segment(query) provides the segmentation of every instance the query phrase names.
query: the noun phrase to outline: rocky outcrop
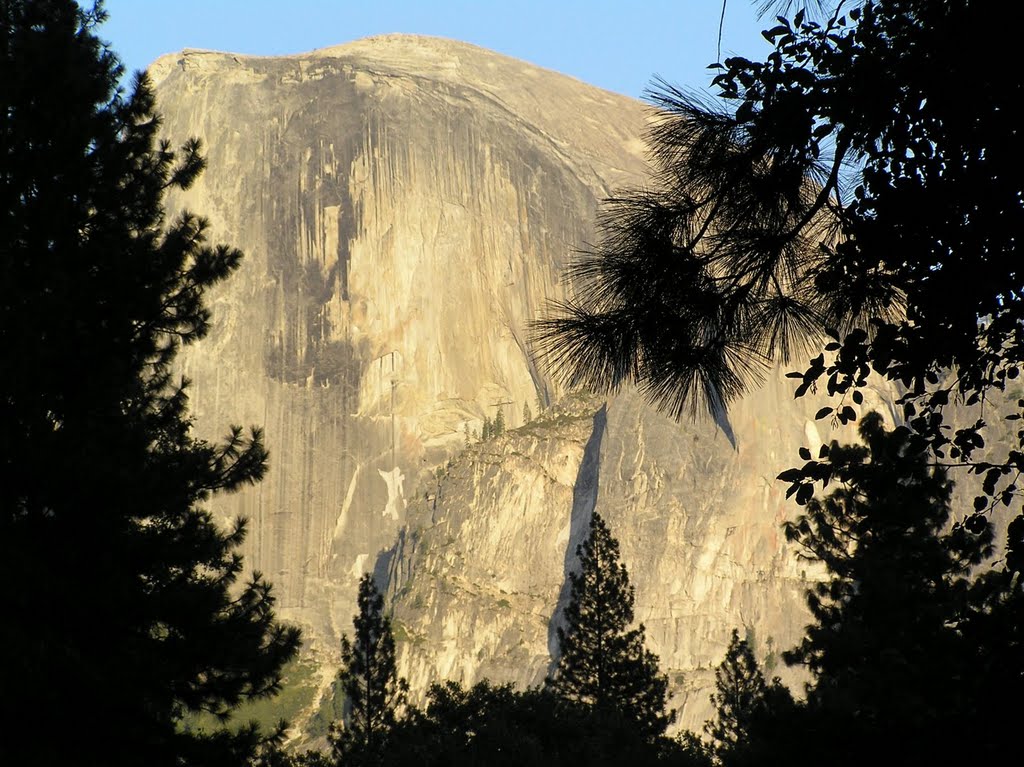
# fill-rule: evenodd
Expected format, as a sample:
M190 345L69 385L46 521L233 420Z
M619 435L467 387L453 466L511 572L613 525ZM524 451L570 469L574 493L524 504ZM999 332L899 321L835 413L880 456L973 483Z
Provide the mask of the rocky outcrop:
M576 566L575 551L596 508L620 541L622 556L636 590L636 618L645 624L648 646L659 655L683 726L698 727L711 713L708 697L714 683L714 672L734 626L751 639L764 665L798 687L801 676L778 661L780 652L796 644L805 623L804 591L821 573L814 564L798 559L783 538L779 525L794 510L775 476L792 463L791 445L819 446L833 438L812 415L821 402L793 401L787 381L777 374L730 413L731 435L709 420L681 424L652 411L631 391L603 401L575 400L500 438L467 448L440 477L434 490L410 507L410 517L389 567L399 637L404 641L400 668L417 690L446 677L470 684L485 677L529 685L541 682L557 649L555 634L568 593L567 573ZM873 392L877 407L885 403Z
M529 352L529 322L563 294L562 267L593 235L597 203L616 188L643 179L643 109L631 100L466 44L392 35L291 57L258 58L192 50L165 57L151 67L168 138L204 140L210 167L193 189L170 200L208 216L212 235L247 252L241 272L212 295L214 331L184 357L199 432L213 438L231 422L263 424L271 454L270 474L257 488L217 501L217 513L251 519L246 559L274 581L283 615L304 625L327 660L350 623L359 574L372 568L390 581L403 669L417 690L440 678L537 683L546 673L576 545L596 505L620 541L651 648L660 655L686 725L703 720L710 681L734 625L745 627L765 660L793 643L804 622L801 589L812 573L788 551L778 525L791 510L774 476L792 463L795 446L829 439L812 419L818 402L797 400L779 372L721 422L674 422L644 406L630 391L604 401L578 399L553 407L563 396ZM511 428L503 437L482 443L475 437L500 407ZM538 416L524 424L525 405Z
M642 109L636 102L477 48L440 40L395 35L293 57L256 58L192 50L162 58L151 67L168 138L201 137L210 167L193 189L171 201L207 215L214 235L247 252L242 271L212 298L216 329L186 357L185 372L192 380L192 406L202 432L212 437L233 420L264 425L271 452L271 473L258 489L221 503L219 511L252 519L247 557L275 581L282 608L326 637L349 625L355 580L392 544L405 519L405 507L432 471L501 405L514 425L526 404L535 409L555 392L527 350L528 324L551 298L561 296L561 266L591 233L597 203L612 187L640 173Z

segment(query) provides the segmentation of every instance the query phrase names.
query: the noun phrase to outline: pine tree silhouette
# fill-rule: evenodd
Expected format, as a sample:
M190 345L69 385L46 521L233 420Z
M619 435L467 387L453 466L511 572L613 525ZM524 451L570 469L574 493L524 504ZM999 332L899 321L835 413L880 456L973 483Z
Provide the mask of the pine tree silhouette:
M163 201L168 190L187 188L205 166L198 141L189 140L176 152L160 138L153 91L144 75L121 91L122 65L96 34L104 9L66 0L6 0L0 4L0 457L0 598L7 615L0 633L0 653L5 659L0 719L14 736L0 742L0 764L152 765L243 763L260 738L254 727L207 734L182 726L188 714L205 711L226 720L240 702L277 691L282 665L297 651L299 632L277 623L270 587L257 572L242 583L244 522L225 528L203 507L213 494L237 490L261 479L267 456L260 429L233 428L223 444L211 444L192 436L185 382L177 382L174 361L180 347L204 337L212 321L204 293L239 268L241 252L207 243L207 222L188 212L168 221ZM83 701L50 737L29 737L46 714L65 708L71 695Z
M365 574L360 581L358 596L359 613L354 617L354 641L350 641L347 636L342 638L342 667L339 678L347 698L348 710L344 727L335 727L332 733L334 751L344 765L375 765L381 763L392 731L395 727L397 710L404 703L408 687L405 680L397 676L395 661L395 646L390 621L383 613L383 597L377 589L370 574Z
M577 548L580 570L570 574L571 596L565 611L566 626L557 630L560 653L556 669L547 684L562 698L593 707L601 714L622 720L647 737L659 736L675 718L675 711L666 711L667 678L659 673L657 656L645 648L643 624L632 630L634 595L625 566L619 561L619 547L599 514L593 513L587 539Z
M944 734L972 720L998 676L986 680L973 656L984 657L993 636L972 638L962 630L962 622L973 612L972 571L992 553L993 530L989 523L970 531L963 525L950 526L952 485L942 468L934 467L922 441L904 427L886 431L881 416L872 411L861 420L860 433L865 445L832 445L828 454L839 487L823 499L812 498L802 516L786 525L787 536L801 546L806 557L824 563L831 577L808 591L807 600L814 619L800 645L783 655L788 663L805 665L815 677L807 696L808 709L820 719L816 729L824 733L847 733L855 743L844 754L845 763L854 763L893 738L927 761L957 763L976 753L975 743L954 739L947 743Z
M738 631L734 629L725 658L716 672L716 690L710 698L717 711L717 718L707 723L705 728L719 754L729 750L742 740L756 711L763 706L767 691L767 684L747 642L739 637Z
M716 709L716 718L706 723L704 729L711 740L710 748L720 764L756 764L761 753L775 753L768 749L776 744L764 742L773 740L772 728L794 709L791 694L777 678L767 682L747 641L734 628L724 660L716 671L716 686L710 700Z

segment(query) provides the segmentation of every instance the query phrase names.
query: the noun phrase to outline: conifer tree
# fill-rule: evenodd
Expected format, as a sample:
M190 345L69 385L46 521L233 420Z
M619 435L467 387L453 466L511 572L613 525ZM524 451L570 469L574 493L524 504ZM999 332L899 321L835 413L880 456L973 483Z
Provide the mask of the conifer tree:
M787 663L805 665L811 675L805 700L796 704L777 680L767 685L749 649L736 633L716 678L717 721L708 726L719 762L728 766L793 763L795 754L812 764L861 765L893 754L923 764L957 764L996 760L1017 750L1015 701L1024 697L1024 652L1019 627L1023 589L1007 565L989 562L993 538L991 524L950 524L952 482L929 459L925 443L905 427L886 430L878 413L869 413L861 422L862 445L831 445L827 452L838 488L824 498L811 498L802 517L786 525L787 536L803 548L803 556L823 563L829 576L808 591L807 598L813 619L799 645L783 655Z
M425 709L411 709L399 724L385 759L385 764L421 767L602 767L709 767L710 763L701 757L700 749L663 737L649 740L625 727L609 727L609 722L590 707L570 703L542 687L519 691L509 684L497 686L484 679L468 690L455 681L432 685L426 694Z
M802 546L805 556L824 563L830 577L807 592L808 604L814 619L800 645L784 655L787 662L805 665L815 677L807 695L808 710L819 718L816 728L827 737L851 736L855 744L844 756L851 765L891 740L898 740L924 761L961 762L978 753L976 745L946 741L943 734L962 726L984 726L978 714L1003 671L986 677L976 660L1004 643L1001 635L963 632L976 610L972 571L992 553L993 532L989 523L970 531L963 525L950 526L952 484L941 469L933 467L921 441L904 426L888 432L877 413L869 413L861 422L860 433L866 445L830 446L829 457L840 487L823 499L811 499L803 516L786 525L788 537ZM1010 685L1018 698L1024 688L1019 674ZM1009 732L987 735L988 739L1012 737ZM983 611L999 615L999 606L989 605ZM1008 591L1020 594L1019 584Z
M626 722L648 738L662 734L675 717L675 711L666 711L667 678L659 673L657 656L645 648L643 624L632 630L634 594L625 566L619 561L619 545L598 513L593 513L587 538L577 549L579 571L570 574L571 592L565 615L566 626L557 630L560 653L556 669L547 684L562 698L593 707L602 714Z
M388 740L395 726L397 710L403 705L408 687L405 680L397 676L395 661L395 646L390 621L383 613L383 599L370 574L365 574L360 581L358 596L359 613L354 617L354 641L350 641L347 636L342 638L342 668L338 675L347 699L346 725L335 729L332 736L334 749L344 765L376 765L381 763L388 747Z
M532 419L532 413L528 403L524 402L523 409L523 424L529 423Z
M732 749L744 738L752 719L763 705L767 692L767 684L746 640L740 638L737 630L733 629L731 640L724 660L716 671L716 690L710 698L716 709L717 718L707 723L705 729L719 754Z
M505 430L505 419L502 406L498 406L493 427L494 436L501 436Z
M767 683L747 640L739 638L738 631L734 629L724 660L716 671L716 686L710 700L716 709L716 718L706 723L704 728L711 741L711 749L718 762L731 765L736 764L756 763L767 747L764 741L772 737L772 729L792 708L792 699L788 691L777 678Z
M270 587L258 573L241 584L243 521L224 531L203 505L213 493L234 491L263 477L267 456L260 429L233 428L224 444L209 444L191 435L185 384L172 381L177 349L204 336L211 322L203 293L237 269L242 254L231 248L206 244L206 221L188 213L168 222L163 206L166 189L187 187L204 167L198 141L189 141L177 152L157 138L160 125L148 80L138 75L127 93L118 89L123 67L95 33L105 15L100 5L86 11L70 0L4 0L0 5L0 367L0 600L5 612L0 638L4 686L0 716L10 736L0 741L0 764L159 765L242 763L260 739L253 728L207 735L181 726L186 714L205 711L226 719L239 702L276 691L282 665L297 649L299 633L276 622ZM34 738L41 720L57 716L60 731Z

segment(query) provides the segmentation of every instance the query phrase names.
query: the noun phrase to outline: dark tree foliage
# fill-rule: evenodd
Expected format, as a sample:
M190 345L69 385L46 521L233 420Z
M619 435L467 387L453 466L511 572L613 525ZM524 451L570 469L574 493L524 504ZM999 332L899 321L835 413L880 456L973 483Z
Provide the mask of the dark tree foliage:
M205 735L180 726L186 713L206 711L225 718L241 700L277 691L282 664L296 651L299 633L276 622L270 587L258 574L241 584L243 521L225 532L202 506L214 493L234 491L262 478L267 460L260 430L234 428L224 444L208 444L191 436L184 382L174 385L172 366L178 348L205 335L210 319L203 293L238 268L239 251L206 243L206 221L188 213L168 222L162 202L169 187L186 188L204 167L198 142L190 141L177 152L157 139L160 123L147 79L139 75L127 95L118 89L122 66L94 33L104 16L100 7L85 12L70 0L4 0L0 5L0 564L0 598L5 614L0 633L4 695L0 710L7 734L0 746L3 764L230 764L247 759L259 737L254 728ZM40 723L57 723L52 731L40 733Z
M334 760L320 751L310 750L299 752L291 751L285 747L286 734L286 722L282 724L274 734L264 738L245 767L334 767Z
M825 566L828 577L807 592L812 621L801 644L784 655L787 663L804 665L811 674L804 701L795 702L777 680L767 685L747 645L734 633L727 656L716 676L717 719L708 725L717 761L729 767L762 764L948 764L993 762L1017 753L1017 703L1024 695L1024 646L1019 625L1024 591L1012 572L988 560L992 550L991 525L975 533L949 523L951 486L942 468L931 464L923 444L905 426L887 432L878 413L869 413L860 424L864 445L832 445L830 452L839 487L824 499L811 499L801 517L786 526L788 537L800 546L804 556Z
M619 719L607 719L591 707L565 700L546 688L518 692L509 685L496 686L484 681L467 690L453 682L432 686L425 710L414 709L399 724L384 763L388 765L419 765L423 767L460 767L464 765L491 767L528 765L540 767L574 767L580 765L617 767L621 765L676 765L680 767L702 767L708 763L697 749L688 749L678 742L662 737L650 739Z
M770 363L821 350L798 379L797 396L821 383L839 402L819 415L845 423L855 418L865 380L871 371L903 386L902 414L940 459L965 462L987 477L975 511L1013 500L1024 463L1024 430L1016 447L993 459L975 459L985 422L954 430L942 416L951 402L979 403L1017 377L1024 358L1024 271L1020 267L1020 233L1024 228L1024 178L1019 171L1020 122L1015 114L1024 92L1013 32L980 0L866 0L859 2L817 2L814 18L802 10L763 33L776 49L762 62L728 58L713 81L723 99L714 103L664 84L650 95L657 117L650 137L654 176L650 188L624 193L605 207L603 240L571 269L577 295L537 329L553 369L571 384L610 389L634 381L649 399L679 417L686 409L723 407L757 383ZM813 484L831 478L829 464L813 460L789 480L800 504L811 498ZM1016 572L1024 565L1024 516L1010 527L1008 559Z
M747 641L739 637L738 631L734 629L724 660L716 671L715 691L710 698L716 710L716 718L706 723L705 730L711 741L711 749L717 761L727 764L755 764L777 738L779 734L778 722L794 705L790 694L777 678L767 682Z
M840 487L823 499L812 499L799 519L786 525L787 536L801 546L805 556L825 564L829 577L808 592L808 603L814 620L800 644L785 655L787 662L805 665L814 677L807 694L807 709L819 738L850 740L843 763L860 764L895 741L924 763L958 763L997 753L1008 744L1009 732L991 727L1006 715L991 715L1024 693L1019 627L1004 636L1002 624L1018 625L1022 594L1019 583L1003 590L1006 571L1000 567L975 578L971 573L992 554L991 525L976 533L950 524L951 485L942 469L930 466L921 445L904 426L887 432L876 412L863 418L859 432L867 447L833 445L830 455ZM947 732L984 728L984 738L948 739ZM988 604L992 580L998 580L1003 604ZM998 653L1006 665L999 670L979 659ZM997 688L1013 694L994 705L991 697Z
M403 705L408 687L405 680L397 676L395 661L395 646L389 618L383 614L383 598L368 572L360 579L358 595L358 614L353 618L354 642L343 636L341 644L343 666L338 676L346 697L346 720L344 726L335 728L332 734L334 751L344 765L380 765L395 727L398 709Z
M432 686L428 692L426 709L414 709L400 726L394 741L390 764L457 765L476 765L563 764L565 754L574 751L573 734L564 727L566 718L556 704L555 697L534 691L519 694L509 685L496 686L484 681L467 690L455 682Z
M667 678L659 672L657 656L645 648L643 624L632 630L634 594L625 566L619 561L619 546L599 514L593 513L587 538L577 549L580 570L570 574L571 594L564 615L566 626L557 630L560 653L554 674L548 681L549 687L562 698L598 709L604 716L619 717L645 736L660 736L675 717L675 711L666 711Z

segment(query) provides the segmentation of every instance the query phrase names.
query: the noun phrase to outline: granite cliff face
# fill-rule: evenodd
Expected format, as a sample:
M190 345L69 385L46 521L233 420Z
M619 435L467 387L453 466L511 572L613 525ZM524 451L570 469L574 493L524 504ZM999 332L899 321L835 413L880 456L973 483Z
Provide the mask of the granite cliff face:
M528 323L565 290L559 276L571 254L593 236L597 203L617 187L643 180L643 109L640 103L466 44L390 35L292 57L256 58L192 50L161 58L151 68L168 138L202 137L210 166L194 188L171 201L209 216L213 237L244 249L247 257L239 274L213 296L214 332L185 357L199 433L214 438L231 422L263 424L271 451L270 475L258 488L218 501L217 512L252 520L246 559L274 581L283 615L305 626L330 675L338 635L349 629L359 574L375 568L393 598L402 670L417 691L439 678L537 683L546 673L576 545L595 506L617 535L637 593L637 616L672 683L684 726L701 722L708 712L707 696L732 627L745 627L765 660L794 643L805 621L802 593L810 574L785 546L778 525L791 510L775 474L792 463L795 446L830 439L812 419L819 402L796 400L780 373L730 413L729 422L676 423L650 410L630 391L606 400L564 397L529 353ZM501 407L510 430L482 444L474 436ZM525 424L525 404L536 417Z
M248 58L219 53L187 52L162 58L151 67L168 137L200 136L205 145L210 168L192 191L172 201L208 215L215 236L243 248L247 257L241 273L213 300L217 328L187 359L185 371L193 380L193 408L201 428L213 434L230 420L264 424L272 454L271 474L256 492L240 496L221 508L253 519L249 557L274 579L283 606L322 631L349 624L351 584L393 541L405 518L405 506L427 476L502 404L514 425L526 404L535 409L555 392L526 349L527 324L560 288L561 264L590 233L597 201L617 184L640 173L642 109L632 101L466 45L411 37L384 37L289 58Z
M472 683L486 677L529 685L542 682L557 646L554 634L568 595L567 573L576 566L575 551L596 508L617 537L637 595L636 618L646 626L648 647L659 655L683 726L697 729L713 713L708 698L732 628L739 628L753 643L762 662L798 690L802 677L781 663L780 652L797 644L806 622L804 590L823 573L816 566L796 557L783 538L779 525L795 510L775 476L793 462L787 445L818 446L836 435L821 433L812 416L820 402L793 401L787 379L775 374L763 390L745 399L730 415L733 438L712 422L679 424L651 410L631 391L602 401L573 397L505 436L463 450L424 497L413 501L388 571L397 631L404 643L399 668L417 690L443 677ZM869 404L885 412L885 401L871 392Z

